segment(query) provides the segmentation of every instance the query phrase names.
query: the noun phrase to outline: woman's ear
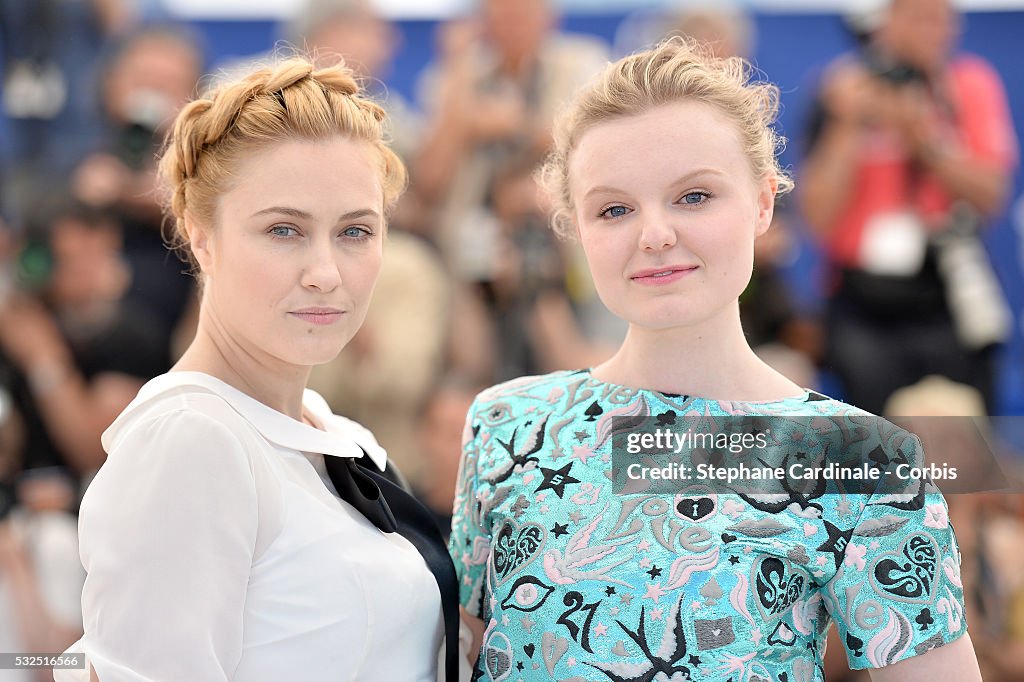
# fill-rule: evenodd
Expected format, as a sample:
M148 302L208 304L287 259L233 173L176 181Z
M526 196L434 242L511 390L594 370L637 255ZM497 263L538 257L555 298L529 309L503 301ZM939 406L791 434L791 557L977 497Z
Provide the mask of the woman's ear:
M762 236L769 228L773 219L776 195L778 187L778 179L773 174L768 176L761 181L757 199L757 218L756 223L755 236Z
M212 241L209 228L201 225L190 216L185 217L185 230L190 250L203 273L207 274L211 272L214 261L212 247Z

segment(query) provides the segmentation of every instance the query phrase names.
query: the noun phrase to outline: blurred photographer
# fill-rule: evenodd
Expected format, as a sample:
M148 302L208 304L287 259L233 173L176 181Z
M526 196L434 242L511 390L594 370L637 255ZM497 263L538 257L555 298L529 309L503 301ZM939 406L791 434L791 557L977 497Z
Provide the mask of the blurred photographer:
M82 635L82 622L80 600L85 574L78 557L77 520L67 509L77 495L73 483L61 469L34 469L22 475L16 487L18 504L0 511L0 647L4 652L43 653L61 651ZM0 670L0 682L38 682L52 678L52 672L46 669ZM0 458L10 458L13 454L3 443ZM7 429L5 424L0 426L0 431Z
M73 482L62 467L44 467L24 471L26 434L25 423L13 397L16 384L16 370L0 356L0 652L49 652L62 650L81 635L80 595L84 580L84 572L78 559L77 522L69 510L75 506L77 492ZM5 277L1 297L10 298L14 283L10 266L17 262L13 258L11 233L0 221L0 276ZM0 670L0 682L36 682L47 679L48 670Z
M993 348L1003 341L1010 327L1007 306L977 232L986 220L999 212L1006 200L1017 158L1017 147L1001 79L981 57L954 52L960 27L958 14L947 0L891 0L866 31L860 53L843 56L825 70L810 124L798 198L807 221L825 246L831 269L826 328L826 361L842 380L849 401L869 411L880 412L892 391L935 373L978 388L993 408Z
M105 459L99 436L134 396L146 379L163 372L169 363L163 351L165 341L157 336L150 316L132 308L123 300L131 278L121 254L121 229L114 216L73 201L55 199L30 222L19 249L0 268L7 290L0 303L0 365L11 369L10 391L16 408L25 421L24 470L61 465L84 477L97 469Z
M166 249L161 233L162 219L159 196L155 184L156 156L167 129L179 110L193 96L204 65L204 57L195 36L184 28L174 25L153 25L128 33L113 49L104 66L100 93L105 133L102 148L89 156L75 169L71 181L74 197L94 207L112 207L123 229L123 252L132 273L131 286L126 295L135 304L152 314L164 338L169 338L182 319L190 299L193 281L177 258Z

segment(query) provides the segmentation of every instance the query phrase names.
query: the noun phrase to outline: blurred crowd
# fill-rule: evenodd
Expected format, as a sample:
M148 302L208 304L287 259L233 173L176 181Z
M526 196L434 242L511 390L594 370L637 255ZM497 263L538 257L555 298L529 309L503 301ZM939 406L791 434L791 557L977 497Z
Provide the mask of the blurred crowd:
M78 561L75 514L81 493L104 459L99 435L148 379L167 370L190 340L196 316L196 284L162 239L161 197L154 184L154 157L177 110L216 75L271 56L280 46L212 65L191 28L167 21L156 0L5 0L0 5L5 159L0 174L0 652L59 652L80 636L82 570ZM309 0L279 29L290 45L326 62L342 56L372 86L392 116L394 146L410 167L411 184L390 222L383 269L365 325L336 361L316 369L310 383L335 409L370 428L444 526L450 518L465 412L480 388L512 377L594 365L605 359L623 338L626 328L600 304L578 246L553 236L533 173L549 147L552 113L608 60L674 34L692 35L722 56L752 56L757 37L750 17L729 6L682 2L683 9L639 12L623 21L614 44L561 31L554 0L477 0L470 14L439 24L433 62L423 72L414 102L386 86L401 32L366 0ZM832 375L846 401L887 417L967 415L984 420L994 407L994 357L1013 320L978 235L1007 202L1019 151L999 76L982 58L958 53L959 16L946 0L892 0L884 12L850 19L850 51L823 69L806 130L789 132L801 153L795 202L777 207L773 228L756 245L754 278L740 303L750 344L766 361L803 386L815 388ZM1024 512L1019 496L973 495L950 500L970 584L969 619L989 681L1024 677L1024 582L1019 571ZM805 229L828 255L822 310L803 310L783 273ZM829 680L854 679L841 660L830 660ZM34 671L0 671L0 680L33 680Z

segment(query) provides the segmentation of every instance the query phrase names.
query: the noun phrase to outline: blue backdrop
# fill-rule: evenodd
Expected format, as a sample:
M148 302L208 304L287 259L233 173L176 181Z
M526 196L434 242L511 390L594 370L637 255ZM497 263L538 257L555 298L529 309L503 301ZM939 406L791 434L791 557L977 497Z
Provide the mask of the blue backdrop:
M783 90L781 128L792 141L783 159L787 164L796 165L800 133L819 68L838 54L851 48L851 43L837 14L755 14L758 38L754 60L761 70ZM999 414L1024 415L1024 337L1021 332L1024 318L1024 180L1018 172L1010 206L987 235L987 243L1016 317L1014 337L1005 349L1001 365ZM1019 138L1024 132L1024 53L1020 42L1024 32L1024 12L969 13L964 24L963 48L981 55L993 63L1005 80ZM211 65L231 57L256 53L267 49L280 37L274 24L267 21L195 22L204 40ZM403 39L391 73L387 79L389 87L413 102L417 76L432 59L436 21L403 21L398 23ZM803 238L798 257L788 273L801 304L813 310L818 304L820 254L811 242ZM563 23L565 30L596 35L611 42L623 14L565 16Z

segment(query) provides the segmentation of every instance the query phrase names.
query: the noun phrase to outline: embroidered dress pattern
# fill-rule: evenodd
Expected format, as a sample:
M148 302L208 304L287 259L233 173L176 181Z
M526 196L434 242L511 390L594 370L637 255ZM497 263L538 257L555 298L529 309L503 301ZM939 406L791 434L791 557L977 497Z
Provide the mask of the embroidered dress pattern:
M705 485L673 495L612 494L611 442L619 417L731 416L820 416L850 427L842 432L848 446L878 448L891 459L920 457L920 442L909 433L863 411L817 393L771 402L726 402L640 390L602 382L585 370L517 379L480 393L469 415L450 546L459 575L462 605L486 624L474 681L675 682L694 679L727 682L816 682L824 679L822 663L827 625L835 620L852 668L878 668L953 641L966 631L958 549L942 495L923 486L914 494L816 492L776 497L730 493ZM792 425L790 433L775 433L773 446L783 452L813 457L820 444L796 425L812 422L777 420Z

